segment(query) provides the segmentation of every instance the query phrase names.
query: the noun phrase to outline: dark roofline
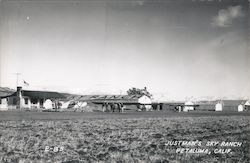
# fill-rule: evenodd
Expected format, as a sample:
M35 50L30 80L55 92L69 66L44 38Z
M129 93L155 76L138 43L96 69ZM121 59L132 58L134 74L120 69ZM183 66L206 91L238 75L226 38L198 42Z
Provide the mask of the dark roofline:
M62 99L67 98L64 95L58 92L46 91L40 91L26 90L22 90L22 94L23 96L27 96L34 99L50 99L48 98L57 99ZM4 97L7 97L16 96L16 92L15 92L12 94Z

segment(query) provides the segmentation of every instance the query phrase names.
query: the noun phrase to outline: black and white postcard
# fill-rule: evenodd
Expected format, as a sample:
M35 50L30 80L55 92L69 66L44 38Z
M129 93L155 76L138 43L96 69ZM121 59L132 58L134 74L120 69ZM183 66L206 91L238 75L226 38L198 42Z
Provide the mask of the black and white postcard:
M0 0L0 163L7 163L125 163L211 163L250 163L250 27L250 0Z

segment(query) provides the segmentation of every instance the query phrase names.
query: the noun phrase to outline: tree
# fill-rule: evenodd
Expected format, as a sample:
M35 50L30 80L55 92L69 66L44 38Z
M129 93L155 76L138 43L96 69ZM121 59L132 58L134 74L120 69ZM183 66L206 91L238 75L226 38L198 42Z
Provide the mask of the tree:
M127 94L130 95L145 95L149 97L153 97L151 96L153 95L148 92L146 87L143 88L145 89L141 89L133 87L127 91Z

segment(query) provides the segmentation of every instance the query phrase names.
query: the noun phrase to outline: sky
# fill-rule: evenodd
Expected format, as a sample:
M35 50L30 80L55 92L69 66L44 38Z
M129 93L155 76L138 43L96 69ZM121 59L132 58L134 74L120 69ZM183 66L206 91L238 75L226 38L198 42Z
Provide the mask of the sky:
M0 86L14 88L16 87L16 73L21 73L18 78L19 83L24 89L37 90L50 90L81 94L125 94L128 89L132 87L142 88L146 87L155 97L167 100L179 100L197 98L250 98L250 83L249 22L249 2L245 0L236 1L232 0L204 0L200 1L196 0L109 0L44 0L0 0ZM29 86L23 84L23 79Z

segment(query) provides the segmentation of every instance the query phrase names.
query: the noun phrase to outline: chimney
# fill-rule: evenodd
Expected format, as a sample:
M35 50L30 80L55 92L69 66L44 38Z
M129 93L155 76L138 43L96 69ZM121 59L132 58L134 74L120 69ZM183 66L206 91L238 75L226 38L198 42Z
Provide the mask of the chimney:
M144 90L147 90L147 87L145 85Z
M21 105L22 93L22 87L18 86L17 89L16 93L17 103L17 107L15 108L20 109L21 109Z

